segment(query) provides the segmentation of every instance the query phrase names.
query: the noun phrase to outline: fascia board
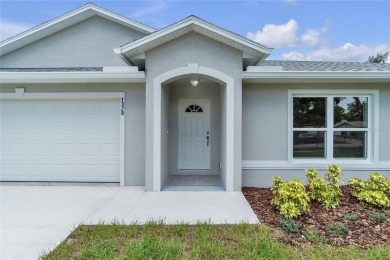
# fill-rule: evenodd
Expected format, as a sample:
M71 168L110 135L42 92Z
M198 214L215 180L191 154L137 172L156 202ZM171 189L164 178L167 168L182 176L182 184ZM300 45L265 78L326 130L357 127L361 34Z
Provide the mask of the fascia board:
M156 29L147 26L134 21L125 17L118 15L99 7L92 4L88 4L66 14L34 27L33 28L1 42L0 43L0 56L10 52L16 49L26 45L32 42L45 37L59 30L63 29L95 15L99 15L112 21L117 22L123 25L139 31L145 33L149 34L156 31ZM54 28L57 24L58 25L63 22L67 22L62 28L50 31L50 27ZM42 35L35 38L31 36L38 33L42 33ZM30 42L27 37L32 37ZM19 41L23 41L19 44L15 44ZM79 18L83 14L84 12L84 16ZM11 46L13 43L15 46Z
M253 49L264 54L260 56L267 56L271 53L273 49L261 45L251 41L250 40L227 31L201 20L194 17L190 17L170 26L155 32L155 33L145 36L142 38L133 42L127 44L121 47L121 52L125 55L131 57L134 50L135 55L139 54L136 49L148 43L163 37L175 31L177 31L187 26L191 28L188 30L194 30L192 25L196 25L206 29L212 32L220 35L226 38ZM126 55L126 52L130 52L130 55Z
M220 28L216 26L201 20L195 18L194 23L195 24L199 26L203 27L217 34L219 34L229 39L237 42L245 46L247 46L265 54L269 54L268 55L272 52L273 48L269 48L260 44L258 44L248 39L225 30L221 30Z
M243 79L260 79L265 78L269 79L274 78L276 79L281 78L286 78L295 79L293 78L302 79L311 79L309 78L318 79L322 78L325 79L333 79L337 78L342 79L390 79L390 73L388 72L376 71L378 72L368 71L346 72L314 72L316 71L310 72L306 72L284 71L278 72L243 72Z
M145 74L142 70L137 72L69 72L4 72L0 72L0 83L68 83L110 83L108 82L117 83L145 83Z
M298 72L285 71L281 72L244 72L242 77L244 83L278 83L282 84L299 83L390 83L390 73L388 72L328 72Z

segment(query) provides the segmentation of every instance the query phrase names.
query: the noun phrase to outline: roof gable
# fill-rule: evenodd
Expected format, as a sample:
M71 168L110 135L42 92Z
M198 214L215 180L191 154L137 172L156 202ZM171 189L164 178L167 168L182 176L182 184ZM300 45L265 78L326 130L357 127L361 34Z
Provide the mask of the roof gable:
M33 28L15 36L5 40L0 43L0 56L6 54L31 43L69 27L94 16L99 16L117 23L145 34L149 34L157 30L142 24L102 8L90 3L47 22L39 25Z
M265 46L229 31L205 21L195 16L191 16L162 29L154 32L142 38L126 44L115 50L116 53L119 54L124 61L130 64L141 65L145 52L165 43L166 43L182 36L190 32L196 32L236 49L243 51L244 55L243 59L252 60L253 65L259 61L267 58L273 49Z

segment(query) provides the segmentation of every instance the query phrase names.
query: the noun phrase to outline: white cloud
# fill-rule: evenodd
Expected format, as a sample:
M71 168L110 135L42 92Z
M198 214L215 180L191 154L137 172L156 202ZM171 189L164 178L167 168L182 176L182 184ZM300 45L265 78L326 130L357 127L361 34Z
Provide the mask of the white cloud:
M260 43L267 46L276 48L285 47L294 47L298 41L298 37L296 35L299 29L298 23L293 19L291 19L285 24L280 25L270 24L265 25L262 30L255 33L250 32L247 34L247 38Z
M164 1L151 1L152 5L148 6L149 7L142 8L130 15L131 18L143 18L143 17L157 13L167 8L168 6L168 4Z
M255 33L249 32L246 37L269 47L278 48L288 47L313 46L317 46L320 42L320 37L328 31L326 26L320 29L310 29L305 32L299 36L298 33L299 29L299 25L294 19L290 19L286 24L277 25L273 24L268 24L264 26L262 30Z
M29 29L33 26L31 25L25 24L9 21L2 19L0 21L0 41L2 41L20 33Z
M364 44L356 46L350 43L346 43L340 47L332 48L320 48L316 50L305 53L301 52L291 52L283 54L283 59L288 60L300 60L313 61L317 60L328 61L366 61L369 56L375 55L379 52L385 52L390 50L390 46L385 44L380 44L376 46L368 46Z

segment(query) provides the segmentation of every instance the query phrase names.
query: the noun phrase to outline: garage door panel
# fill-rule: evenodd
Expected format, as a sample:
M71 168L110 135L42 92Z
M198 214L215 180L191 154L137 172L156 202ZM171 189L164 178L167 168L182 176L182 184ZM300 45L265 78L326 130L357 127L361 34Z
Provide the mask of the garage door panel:
M101 102L100 105L100 109L99 114L103 116L107 116L118 115L120 114L119 107L118 105L108 102Z
M51 156L53 153L53 145L50 143L34 143L36 144L32 144L32 150L33 156Z
M94 102L90 102L86 101L88 102L79 102L77 105L77 112L78 116L94 116L99 115L99 104L98 104Z
M100 168L100 177L107 177L111 178L115 177L115 173L119 171L119 167L114 165L101 165Z
M75 115L77 115L77 109L76 104L78 104L74 101L59 101L54 104L54 108L53 112L55 113L56 117L63 118L74 118Z
M99 134L99 123L95 122L77 122L77 133L80 135L94 135Z
M53 166L49 165L41 164L34 164L32 167L32 173L34 178L41 177L46 178L50 177L53 172Z
M34 121L36 122L32 122L32 133L34 136L45 135L52 135L54 132L54 127L52 123L49 123L44 121L40 122Z
M0 180L13 181L79 181L118 182L120 169L120 129L119 100L71 100L67 101L61 100L46 100L44 101L1 101L1 127L0 144L1 154L0 161L1 167Z

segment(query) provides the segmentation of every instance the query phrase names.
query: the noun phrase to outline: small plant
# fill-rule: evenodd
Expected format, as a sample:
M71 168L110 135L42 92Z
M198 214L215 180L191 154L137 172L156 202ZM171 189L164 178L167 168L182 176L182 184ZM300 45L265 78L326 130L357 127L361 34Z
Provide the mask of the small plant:
M325 236L320 234L320 232L316 229L312 230L307 230L303 232L303 234L308 240L320 243L326 243L327 240Z
M347 212L343 214L344 219L352 221L356 221L358 217L357 218L357 214L351 213L347 213Z
M292 220L294 219L288 218L281 218L280 223L281 226L284 231L291 233L298 233L300 228L302 227L302 223Z
M352 195L356 197L359 201L373 205L381 207L390 207L390 201L388 197L390 194L390 181L382 175L376 172L371 174L367 181L360 180L362 179L354 178L350 179L349 184L352 190Z
M273 182L273 193L275 196L272 200L272 205L275 205L277 209L279 209L281 215L287 218L294 218L300 215L309 211L309 203L310 199L306 191L304 186L301 181L297 179L293 179L289 181L284 181L279 177L276 176L272 178Z
M327 208L335 208L340 204L341 200L342 193L338 183L343 181L339 178L342 173L341 168L335 165L330 165L327 169L324 180L318 176L318 172L314 169L306 169L306 178L307 176L310 192L310 197L323 205Z
M382 212L374 211L370 211L372 212L368 212L367 215L372 218L379 220L385 220L389 218L390 218L390 214L387 213L389 212Z
M339 235L344 234L348 232L349 228L347 225L341 224L336 225L332 223L333 224L328 225L325 230L327 234L332 234Z

